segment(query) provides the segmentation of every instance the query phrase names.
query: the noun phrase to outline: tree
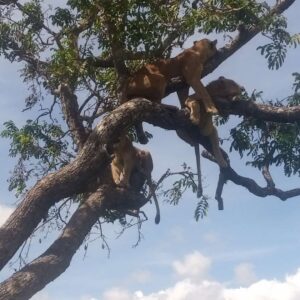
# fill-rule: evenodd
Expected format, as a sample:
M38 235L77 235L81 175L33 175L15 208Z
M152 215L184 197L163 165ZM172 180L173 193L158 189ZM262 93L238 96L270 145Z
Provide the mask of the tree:
M272 7L265 3L248 0L230 1L158 1L121 1L89 1L69 0L65 6L52 9L38 0L25 2L0 0L0 54L9 61L20 64L22 68L21 76L31 89L30 95L25 99L25 110L42 108L35 120L30 120L20 129L11 121L6 122L1 136L11 139L10 155L19 158L10 180L9 188L21 196L22 200L14 212L0 230L0 264L2 269L39 225L61 217L59 209L51 215L50 211L55 204L69 201L80 204L62 230L61 236L41 255L18 271L0 285L0 299L28 299L67 269L73 256L93 227L105 222L119 221L126 226L126 215L142 207L148 201L146 193L138 193L112 185L109 169L111 158L107 150L111 142L137 121L145 121L168 130L187 129L206 150L202 155L212 160L211 146L207 138L201 136L184 111L166 107L138 98L118 107L119 90L128 74L143 64L156 58L169 57L173 48L182 45L185 40L195 34L226 33L233 35L228 45L219 49L217 57L205 68L205 75L212 72L225 60L261 32L268 38L268 43L259 48L271 69L279 69L284 62L288 48L300 43L299 35L292 36L286 31L287 21L281 14L295 2L290 0L279 1ZM269 170L270 165L283 166L286 177L299 174L299 130L300 110L299 101L300 75L295 73L294 93L282 101L273 101L267 104L259 103L259 92L228 105L220 98L216 104L230 115L244 116L239 125L231 130L231 142L230 151L235 151L252 159L250 164L261 171L266 181L266 187L261 187L253 179L241 176L230 166L220 171L218 187L215 195L221 206L223 185L227 180L242 186L258 197L273 195L284 201L300 194L300 188L284 191L276 187ZM195 190L194 175L186 166L172 188L163 191L173 202L177 202L187 188ZM167 88L167 95L186 86L182 79L174 78ZM196 219L206 213L206 198L201 198L196 209ZM167 170L156 186L161 186L163 179L174 174ZM228 122L228 116L216 120L221 123ZM32 188L26 190L32 179L36 181Z

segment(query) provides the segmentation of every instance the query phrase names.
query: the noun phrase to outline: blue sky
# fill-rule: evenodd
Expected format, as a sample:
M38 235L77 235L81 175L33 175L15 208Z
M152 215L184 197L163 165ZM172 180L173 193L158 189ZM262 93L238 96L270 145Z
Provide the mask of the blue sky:
M99 239L90 244L86 256L82 248L77 252L68 270L36 296L33 300L131 300L135 299L150 300L177 300L210 299L227 300L248 299L263 300L300 299L300 238L299 197L291 199L284 203L274 197L262 198L256 197L240 187L228 182L224 190L225 211L218 211L216 201L211 198L208 216L197 223L193 217L197 201L194 195L187 194L177 207L171 206L161 200L161 224L154 225L155 208L152 204L144 208L150 220L143 224L142 231L144 238L136 249L131 247L137 240L137 228L131 228L116 240L119 226L104 226L104 231L112 251L108 259L106 250L102 250ZM204 79L205 84L221 75L235 80L242 85L250 92L254 89L263 90L266 99L279 99L290 94L292 85L292 73L300 71L300 48L289 50L285 64L277 71L269 71L265 60L255 48L266 42L261 36L257 36L218 68L215 72ZM155 164L153 176L156 180L169 167L176 171L184 161L191 166L195 165L193 149L177 138L176 133L148 126L154 137L146 147L151 151ZM0 114L1 124L10 118L20 126L30 117L30 113L21 113L24 96L27 92L27 88L18 77L18 66L0 60L0 96L2 107ZM8 157L8 140L1 140L0 149L2 171L0 175L0 221L4 221L16 202L14 195L8 192L6 180L15 161ZM216 165L202 159L205 193L213 197L218 177L218 169ZM230 153L231 164L240 174L251 177L264 186L264 180L258 171L245 166L245 162L236 153ZM299 186L299 178L286 178L282 176L282 168L272 169L273 178L280 188L287 189ZM288 19L290 32L295 33L300 31L299 13L300 9L300 1L296 2L286 13ZM43 252L58 233L52 233L49 241L39 244L37 238L32 248L31 259ZM229 125L219 128L219 136L224 137L228 136L230 128L236 123L237 119L233 118ZM164 103L178 103L175 95L171 95ZM3 280L13 270L6 268L0 276ZM218 38L220 47L223 43L222 38Z

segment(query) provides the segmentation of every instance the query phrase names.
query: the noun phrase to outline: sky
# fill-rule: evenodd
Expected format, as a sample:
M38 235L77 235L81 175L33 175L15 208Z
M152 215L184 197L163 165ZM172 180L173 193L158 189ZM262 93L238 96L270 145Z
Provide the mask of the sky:
M109 257L107 250L101 248L101 243L98 239L89 244L87 253L82 248L76 253L69 268L61 276L32 298L34 300L136 300L192 300L200 298L206 300L293 300L300 299L300 239L299 196L283 202L273 197L259 198L251 194L246 190L229 182L225 186L223 194L225 211L217 211L217 203L213 198L218 178L218 166L202 158L202 173L204 177L204 193L210 196L208 216L196 223L194 216L197 200L194 194L186 194L177 207L160 200L161 224L154 225L155 207L149 204L144 209L149 219L142 227L143 239L137 247L132 247L136 242L138 233L135 227L126 231L121 237L116 238L121 227L106 225L103 229L111 250ZM268 70L266 61L255 48L267 42L260 34L246 45L202 81L206 83L221 76L233 79L245 87L247 91L263 90L265 99L280 99L292 93L292 73L300 71L300 48L289 50L285 63L277 72ZM195 168L195 160L193 149L177 138L176 133L150 126L145 126L155 137L144 147L151 151L154 161L153 179L157 179L168 167L178 171L183 161ZM32 116L31 112L22 113L27 88L19 78L18 67L0 59L0 96L2 107L0 114L0 124L9 119L14 120L19 127ZM17 200L12 192L8 192L7 179L15 161L8 156L9 141L1 139L0 154L2 158L0 180L0 223L4 222L15 206ZM230 153L231 165L239 174L251 177L261 184L265 184L261 174L256 170L245 165L246 159L241 159L237 153ZM278 187L284 189L299 187L299 179L295 177L287 178L282 175L281 167L271 170ZM300 1L296 2L286 13L291 34L300 32L300 23L299 19ZM29 258L33 259L45 250L59 233L53 232L40 244L37 237L32 245ZM229 130L237 123L237 118L233 118L227 126L218 128L219 135L223 138L229 135ZM0 275L1 281L14 271L8 267ZM175 95L171 95L164 103L178 103ZM222 37L218 37L219 48L224 44ZM190 47L191 40L183 46Z

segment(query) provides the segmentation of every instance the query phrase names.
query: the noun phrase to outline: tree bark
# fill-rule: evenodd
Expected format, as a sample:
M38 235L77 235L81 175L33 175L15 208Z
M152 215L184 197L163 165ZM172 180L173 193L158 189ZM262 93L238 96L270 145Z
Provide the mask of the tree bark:
M77 97L71 89L68 84L62 83L60 86L60 95L62 111L68 127L71 133L74 142L77 146L79 150L81 150L87 138L87 134L84 127L80 117L79 109L78 104Z
M119 107L106 117L93 131L86 142L82 150L74 161L57 172L47 175L32 188L4 225L0 229L0 269L4 266L22 244L30 235L39 222L45 217L49 208L57 202L66 197L83 192L86 186L95 179L97 175L105 176L106 166L110 163L110 158L106 151L107 145L116 139L127 127L136 122L144 120L156 126L170 130L183 129L187 130L193 135L194 139L204 146L207 150L211 152L210 144L207 138L200 135L196 126L192 126L186 111L168 107L153 103L145 99L137 98L138 99L126 103ZM279 122L283 120L282 115L288 115L288 107L285 112L280 108L263 105L256 105L256 111L254 115L267 116L271 110L274 121L277 114ZM240 109L239 114L246 115L250 115L252 107L244 109ZM294 118L300 119L299 106L292 108L295 112ZM246 102L245 106L250 105Z
M166 129L185 129L194 132L195 139L211 152L211 146L207 138L200 135L196 127L192 126L186 113L175 108L171 109L145 100L131 101L116 109L99 124L85 142L86 135L78 115L78 107L71 106L74 99L70 98L64 104L65 110L73 113L72 120L78 123L70 123L68 127L75 129L75 141L81 150L75 160L57 172L48 175L36 183L0 230L0 269L4 266L33 231L41 220L45 217L50 207L62 199L85 191L86 185L96 180L99 175L104 181L100 181L101 187L88 198L75 212L61 235L49 248L46 252L4 282L0 286L0 299L10 300L28 299L48 283L64 272L69 265L73 256L82 243L86 235L93 225L106 209L122 209L138 207L144 203L146 199L141 199L137 196L136 201L130 202L134 197L124 191L119 195L117 190L102 184L108 176L107 167L110 161L110 157L106 150L108 145L118 137L124 129L136 122L143 120ZM231 104L229 108L230 113L239 115L255 117L266 121L283 122L291 122L300 121L300 107L281 108L249 102L238 101ZM283 200L300 194L300 189L294 189L286 192L270 187L262 188L257 185L254 180L240 176L230 166L222 171L225 178L245 187L252 193L261 197L273 194ZM203 76L211 72L230 56L260 32L260 28L255 27L250 30L242 29L234 40L228 45L219 50L219 55L205 70ZM293 4L295 0L281 1L271 10L270 14L279 14L283 12ZM167 90L167 95L181 88L185 83L179 80L170 85ZM18 1L0 1L0 5L8 5ZM36 60L23 59L33 66ZM104 66L112 66L114 61L104 62Z
M268 105L262 104L252 101L236 100L231 102L225 101L222 99L214 99L218 108L221 108L221 111L224 110L231 115L235 115L247 117L251 117L259 120L276 122L279 123L293 123L300 120L300 106L284 107L279 107Z
M109 185L103 185L98 190L91 194L85 202L76 210L63 231L61 235L44 253L0 284L0 300L21 300L28 299L43 288L66 270L70 264L72 258L78 249L83 244L84 239L101 215L105 214L105 210L112 207L122 209L138 209L148 201L141 195L129 191L114 188ZM130 201L125 200L130 198Z
M80 193L84 192L87 185L99 176L103 178L107 175L107 171L106 167L109 163L111 159L106 151L108 143L112 143L128 127L132 124L143 119L150 119L155 123L164 128L171 129L179 127L178 121L189 123L189 118L176 108L170 112L168 109L158 104L154 104L147 100L129 102L115 110L100 123L90 135L83 148L74 161L57 172L47 175L32 188L6 222L0 229L0 270L4 266L22 244L30 235L39 222L45 217L50 207L62 199ZM181 114L181 120L175 117Z

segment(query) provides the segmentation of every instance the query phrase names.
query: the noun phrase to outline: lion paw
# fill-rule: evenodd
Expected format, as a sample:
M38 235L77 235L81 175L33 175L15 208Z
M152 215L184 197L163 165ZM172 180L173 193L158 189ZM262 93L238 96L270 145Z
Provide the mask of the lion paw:
M216 107L210 107L212 108L207 108L207 113L212 114L218 114L219 113Z

